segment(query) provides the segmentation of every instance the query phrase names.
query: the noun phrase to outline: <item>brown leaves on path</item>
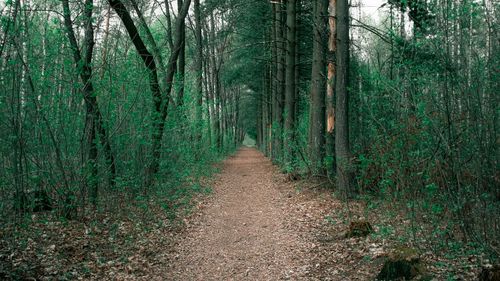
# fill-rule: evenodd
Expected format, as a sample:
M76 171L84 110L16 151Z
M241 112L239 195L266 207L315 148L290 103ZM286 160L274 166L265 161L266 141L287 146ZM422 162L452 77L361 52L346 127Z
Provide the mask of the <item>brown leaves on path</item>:
M292 206L288 203L289 195L280 184L285 184L276 168L257 149L243 148L235 155L226 160L223 171L218 177L214 185L214 195L197 218L188 222L188 235L178 243L176 260L169 269L172 280L273 280L304 279L310 271L310 250L315 245L301 235L300 229L290 223L290 215Z

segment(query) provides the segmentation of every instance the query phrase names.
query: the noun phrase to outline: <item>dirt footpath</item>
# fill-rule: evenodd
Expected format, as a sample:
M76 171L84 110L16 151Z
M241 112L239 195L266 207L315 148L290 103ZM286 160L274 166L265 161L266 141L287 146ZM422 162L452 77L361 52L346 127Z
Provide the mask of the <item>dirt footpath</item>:
M314 245L309 241L313 240L290 223L288 216L293 213L292 206L287 199L292 195L280 186L285 184L276 168L258 150L251 148L243 148L235 155L225 161L223 170L216 180L212 198L206 204L198 217L188 222L188 235L178 243L174 264L170 265L170 280L305 280L311 266L309 251Z

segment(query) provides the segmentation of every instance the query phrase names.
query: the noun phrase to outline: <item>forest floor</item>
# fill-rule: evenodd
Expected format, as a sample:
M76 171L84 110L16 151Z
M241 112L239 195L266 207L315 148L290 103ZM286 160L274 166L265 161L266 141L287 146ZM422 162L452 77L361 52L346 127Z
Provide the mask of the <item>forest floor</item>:
M322 187L326 182L292 181L258 151L254 148L244 147L223 162L221 172L211 182L213 194L196 196L190 209L176 225L163 215L161 209L150 211L159 223L145 225L140 218L111 218L104 216L98 222L70 222L62 223L34 215L30 226L19 230L16 237L7 239L8 228L0 228L0 279L31 280L373 280L380 271L389 252L398 246L412 244L401 238L408 237L409 220L402 214L387 215L384 205L371 210L361 201L343 203L334 197L331 189ZM475 280L478 273L481 256L470 254L446 256L446 251L438 250L421 238L418 246L428 272L435 277L425 280ZM350 221L369 220L373 226L374 233L365 237L346 237Z
M261 280L298 279L307 275L311 270L311 249L315 247L310 232L302 232L300 226L295 223L307 220L306 216L294 217L295 207L290 201L293 190L289 190L270 161L254 148L243 148L235 155L226 160L223 172L214 183L214 197L203 206L203 210L198 217L188 223L188 235L178 244L175 262L170 266L171 278L175 280Z
M253 148L243 148L225 161L222 173L215 179L213 196L201 202L197 213L186 220L186 232L177 240L173 250L173 258L167 265L167 270L160 269L159 274L165 274L163 278L171 280L373 280L380 271L390 250L401 246L401 226L407 226L408 221L398 216L390 218L381 212L368 215L362 202L353 202L348 205L336 199L328 188L319 188L324 182L319 184L308 181L292 181L258 151ZM420 256L426 261L426 268L418 280L474 280L478 273L478 267L471 265L471 259L477 260L477 256L467 256L453 261L437 255L430 248ZM387 235L379 225L374 223L375 234L364 237L346 238L350 220L362 221L367 219L390 225L395 225L394 231Z

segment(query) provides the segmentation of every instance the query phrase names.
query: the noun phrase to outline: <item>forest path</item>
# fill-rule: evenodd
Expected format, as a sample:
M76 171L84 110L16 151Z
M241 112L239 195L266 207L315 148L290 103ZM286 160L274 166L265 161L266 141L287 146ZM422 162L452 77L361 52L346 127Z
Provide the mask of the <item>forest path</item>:
M175 261L169 265L168 279L175 280L291 280L304 279L310 268L310 237L305 233L300 232L296 226L298 222L290 219L294 206L287 200L293 190L291 185L285 182L276 167L256 149L245 147L225 161L222 173L218 175L214 185L214 194L198 216L188 223L187 236L177 244Z

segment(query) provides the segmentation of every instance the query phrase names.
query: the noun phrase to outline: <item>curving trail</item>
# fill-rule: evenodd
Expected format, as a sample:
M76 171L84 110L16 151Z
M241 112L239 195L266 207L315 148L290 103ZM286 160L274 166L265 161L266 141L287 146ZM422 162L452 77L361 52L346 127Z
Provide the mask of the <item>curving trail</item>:
M300 232L296 226L297 221L290 221L289 215L294 212L292 204L287 202L291 191L290 187L269 160L254 148L241 148L237 154L225 161L222 173L217 177L212 198L203 208L199 216L188 222L188 235L177 244L175 260L169 266L168 280L306 280L310 267L310 239Z

